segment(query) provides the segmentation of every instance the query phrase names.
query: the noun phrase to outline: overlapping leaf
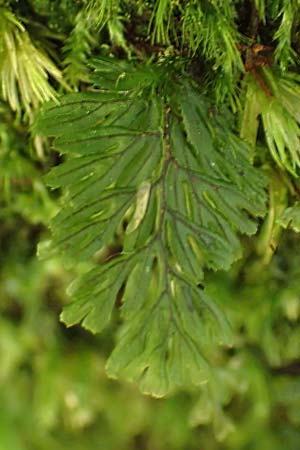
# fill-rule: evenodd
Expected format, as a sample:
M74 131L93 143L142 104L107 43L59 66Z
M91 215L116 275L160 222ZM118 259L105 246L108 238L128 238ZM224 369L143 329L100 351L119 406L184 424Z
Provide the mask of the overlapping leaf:
M228 341L229 332L227 323L221 312L199 287L205 268L226 269L242 254L237 232L253 234L257 228L253 218L264 214L264 179L248 160L248 148L228 130L228 124L211 116L206 100L182 78L176 82L162 69L130 69L101 61L96 64L95 80L102 86L109 84L109 89L90 93L65 96L59 106L49 106L40 117L38 126L43 132L56 137L55 147L73 156L51 172L47 180L54 187L64 187L64 196L61 210L52 222L53 246L77 259L89 259L125 229L121 254L99 265L76 282L73 289L73 301L61 315L68 326L80 322L94 332L101 331L109 321L118 295L123 291L121 313L123 321L118 342L108 362L107 369L111 377L122 375L139 382L143 391L158 396L164 395L175 387L201 383L207 378L209 370L208 349L212 344Z
M295 232L300 232L300 203L296 201L293 205L285 209L285 210L281 216L278 220L279 225L280 225L284 228L288 228L288 227L292 228Z
M300 117L299 108L300 94L299 75L286 74L285 76L278 76L269 69L265 69L259 77L262 75L261 82L269 92L263 90L256 80L251 75L247 79L247 93L241 135L250 143L254 146L256 142L259 123L258 118L261 118L265 136L266 143L273 158L280 167L286 169L294 175L298 175L300 164Z

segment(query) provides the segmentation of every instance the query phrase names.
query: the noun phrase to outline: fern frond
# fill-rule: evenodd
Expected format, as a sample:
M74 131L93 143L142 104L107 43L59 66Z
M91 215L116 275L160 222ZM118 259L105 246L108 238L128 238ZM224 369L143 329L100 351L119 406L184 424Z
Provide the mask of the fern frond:
M170 44L170 27L172 23L171 19L173 12L174 4L173 0L156 0L155 3L149 25L149 29L152 30L152 41L155 42L165 44Z
M266 7L265 0L254 0L255 4L255 7L259 17L261 19L264 24L266 20Z
M212 423L217 441L224 441L235 429L235 425L225 409L233 397L233 389L238 392L245 383L244 379L245 377L239 367L226 367L226 369L216 369L209 383L207 383L201 387L201 392L195 404L192 409L189 420L191 425L195 427L196 426Z
M56 98L56 92L49 82L49 75L57 81L62 83L62 76L61 72L49 58L47 55L33 45L28 34L23 26L10 11L4 8L0 8L0 75L2 95L4 100L8 102L14 111L20 111L23 106L30 118L33 110L42 102Z
M265 139L272 156L278 165L296 175L299 170L300 164L300 115L298 106L300 101L300 89L299 78L297 75L287 74L284 76L275 75L270 69L265 69L262 73L272 92L271 97L268 93L263 91L254 78L250 74L247 80L247 92L241 134L245 139L254 144L257 137L258 123L258 118L261 117L265 135Z
M120 11L120 0L88 0L86 7L86 11L90 13L91 15L95 17L95 21L100 30L108 21L112 19L116 19Z
M235 17L236 13L234 7L226 2L212 2L202 6L198 1L190 0L182 12L182 43L194 54L198 49L205 59L213 64L213 70L217 74L217 78L215 94L218 101L223 101L228 95L233 97L236 86L237 75L244 71L242 60L237 45L241 40L235 22Z
M296 201L293 205L287 208L286 209L278 220L278 224L282 226L284 228L290 228L297 232L300 232L300 203Z
M248 161L248 147L228 130L228 120L210 118L208 103L186 79L178 79L170 73L169 66L135 68L105 60L94 62L96 70L94 78L98 86L110 88L99 92L76 94L64 97L60 106L48 106L40 118L38 128L48 135L56 136L55 146L72 157L49 174L48 181L52 187L64 187L65 193L62 209L52 223L53 247L77 259L91 259L95 253L113 240L122 223L127 225L123 238L123 250L120 254L93 269L76 282L73 288L73 303L64 310L62 318L69 326L81 321L83 326L95 332L101 331L109 322L118 293L123 290L121 314L124 321L118 342L108 362L107 371L113 377L121 375L139 382L142 391L159 397L179 386L198 384L209 376L206 348L228 340L228 326L221 312L198 286L203 280L205 269L227 269L242 253L237 233L253 234L257 228L253 218L265 214L264 178Z
M88 75L88 68L87 61L91 54L92 48L96 45L96 40L91 30L92 30L93 23L89 15L83 10L76 15L74 28L67 39L63 50L66 55L63 63L65 67L64 72L65 78L73 88L77 87L80 81L87 82L89 78Z
M281 21L280 25L274 35L274 39L278 42L275 52L275 58L279 63L282 70L287 70L288 66L295 63L297 56L296 52L292 47L292 36L293 28L297 20L299 24L299 19L294 15L295 7L294 8L295 0L287 0L282 3L282 7L279 12L278 17L280 17Z
M198 49L204 37L200 30L201 22L202 24L204 14L200 4L198 2L190 1L186 6L183 12L182 23L182 44L188 44L192 54L194 54Z
M100 30L106 26L108 31L111 43L118 46L122 47L130 57L130 50L124 35L124 28L123 23L124 17L122 16L121 1L119 0L89 0L87 4L86 9L90 19L96 26Z

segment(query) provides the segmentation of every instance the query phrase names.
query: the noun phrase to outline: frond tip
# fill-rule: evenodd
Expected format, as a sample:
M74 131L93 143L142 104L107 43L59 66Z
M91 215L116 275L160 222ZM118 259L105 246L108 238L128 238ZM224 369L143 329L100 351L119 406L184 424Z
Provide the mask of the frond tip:
M8 102L11 107L14 111L20 111L23 107L30 117L33 111L41 102L56 98L56 92L48 81L49 75L58 81L62 83L62 76L61 72L44 52L35 47L24 27L15 17L11 12L4 8L0 8L0 80L3 99Z
M255 144L257 138L258 124L258 118L261 117L266 143L273 158L280 167L286 169L295 176L299 173L300 163L300 115L299 111L300 93L299 75L286 74L285 76L277 76L269 69L265 69L262 73L272 95L270 95L262 89L251 75L247 78L247 90L243 121L241 132L241 136L253 145Z

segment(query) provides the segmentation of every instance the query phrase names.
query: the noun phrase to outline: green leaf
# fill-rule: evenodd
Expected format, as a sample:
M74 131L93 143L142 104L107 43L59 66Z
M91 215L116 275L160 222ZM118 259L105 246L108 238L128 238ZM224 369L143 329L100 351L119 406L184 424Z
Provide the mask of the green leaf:
M279 225L280 225L284 228L292 228L295 232L300 232L300 203L296 202L295 204L289 207L285 210L281 216L277 221Z
M29 35L22 24L18 20L7 8L3 8L0 4L0 89L3 99L8 102L12 110L20 112L23 106L29 117L32 118L32 110L41 103L50 99L55 99L57 95L54 89L51 85L48 80L49 75L62 85L66 86L63 81L61 72L47 55L33 44Z
M113 377L124 376L139 383L142 391L160 397L180 386L203 383L209 376L208 349L231 341L230 328L223 314L199 286L203 281L205 269L228 269L242 252L237 233L251 234L256 232L255 216L262 216L265 211L264 176L249 163L249 148L229 130L227 118L211 118L207 100L183 77L170 76L169 67L130 69L131 79L126 72L118 84L124 66L117 67L105 60L101 71L101 60L96 63L95 81L109 79L109 89L98 92L70 95L63 98L60 106L50 106L45 109L37 124L38 129L56 137L54 146L71 157L49 174L48 181L54 188L62 187L64 191L61 210L52 222L52 246L77 260L90 259L122 232L123 248L122 253L98 265L76 282L72 290L73 302L63 311L62 318L68 326L79 322L94 332L101 331L110 319L117 297L122 296L121 316L123 321L116 346L107 364L108 374Z
M300 163L300 116L298 107L300 99L300 91L299 76L295 74L287 74L284 76L278 76L269 69L266 68L262 73L257 75L261 84L265 86L269 91L268 93L263 90L261 86L250 74L247 79L247 92L242 124L241 136L254 146L257 138L258 126L258 119L261 118L265 136L265 140L272 156L279 166L286 169L291 173L296 176L299 171Z

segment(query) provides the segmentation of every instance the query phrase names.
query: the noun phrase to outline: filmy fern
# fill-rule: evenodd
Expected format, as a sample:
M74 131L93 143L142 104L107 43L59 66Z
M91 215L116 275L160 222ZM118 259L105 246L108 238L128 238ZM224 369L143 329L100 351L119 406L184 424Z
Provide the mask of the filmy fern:
M91 54L92 50L96 43L96 40L91 31L92 26L91 15L86 13L86 11L80 11L75 18L75 22L74 27L67 40L63 49L66 55L64 62L65 69L64 72L65 77L72 87L77 87L80 81L88 82L88 66L87 61Z
M123 23L124 17L122 16L121 5L120 0L89 0L86 5L86 11L88 15L90 22L94 22L95 26L101 31L104 26L106 26L109 35L110 41L113 45L121 46L129 56L130 50L127 44L124 34L124 28Z
M274 34L274 40L277 45L275 52L275 58L283 71L286 71L289 65L293 64L294 65L299 57L297 54L295 43L297 34L297 30L299 26L299 15L295 14L295 10L299 10L300 4L299 0L279 0L270 4L270 12L273 17L273 19L279 21L279 25Z
M53 188L64 187L64 196L61 210L52 223L53 236L52 247L78 260L91 259L118 234L123 234L123 249L119 254L94 267L75 283L72 289L73 301L63 312L62 317L68 326L79 322L94 332L100 332L110 321L118 295L122 295L121 315L123 320L117 344L107 364L107 372L113 377L121 375L139 382L142 391L158 396L164 395L177 386L199 384L208 377L207 348L217 343L228 342L229 331L226 320L214 303L198 285L203 282L204 269L227 269L242 253L237 233L253 234L256 230L255 217L265 213L264 177L249 163L248 147L229 130L226 117L214 117L206 100L184 75L175 75L170 65L136 68L106 60L97 60L95 64L94 82L102 89L95 92L68 95L62 98L60 106L48 106L41 115L37 127L48 135L55 136L55 147L71 157L50 172L48 182Z
M32 115L32 109L36 108L42 102L56 97L56 93L54 89L50 84L48 80L49 75L63 84L61 72L43 51L35 47L23 25L17 19L8 9L0 7L0 80L3 99L6 100L14 111L20 111L23 105L30 118Z
M300 115L298 106L300 99L300 92L299 75L290 73L283 76L274 73L270 68L266 69L261 73L270 89L270 94L266 92L261 88L253 77L249 76L246 81L247 90L241 135L254 146L256 142L259 123L257 119L261 118L263 127L265 134L265 139L271 154L274 159L279 166L286 169L295 175L299 172L300 162Z
M279 225L280 225L284 228L288 228L288 227L292 228L295 232L300 232L300 206L299 202L295 202L293 205L287 208L286 209L278 220Z
M235 21L236 11L231 3L215 1L208 2L207 4L191 0L182 9L182 18L181 37L182 43L193 55L197 50L208 61L212 63L212 70L216 75L216 97L218 101L222 101L229 95L230 99L235 93L237 76L243 72L243 65L237 44L241 41L242 37L239 34Z
M109 20L117 19L120 8L120 0L105 0L101 1L97 0L88 0L86 7L86 10L96 16L95 20L101 29Z
M282 6L282 8L279 13L281 19L281 23L274 36L278 43L275 53L276 60L279 60L282 69L287 69L288 65L295 62L296 53L292 47L292 31L295 20L292 1L285 1Z

